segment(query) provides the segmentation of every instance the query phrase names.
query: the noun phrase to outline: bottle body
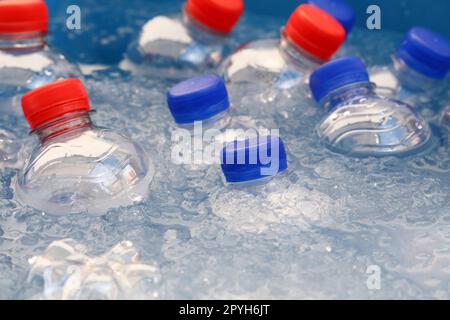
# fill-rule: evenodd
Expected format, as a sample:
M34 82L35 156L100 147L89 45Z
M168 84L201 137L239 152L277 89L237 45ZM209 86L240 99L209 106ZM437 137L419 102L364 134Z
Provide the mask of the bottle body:
M427 144L431 136L431 131L427 122L415 111L405 103L381 96L376 94L373 86L369 83L360 83L341 88L329 94L320 102L328 112L317 128L317 132L322 142L330 149L336 152L356 156L395 156L406 155L419 150Z
M1 35L0 38L0 109L4 112L17 115L22 114L20 103L21 96L28 91L59 79L80 76L78 68L68 62L63 56L47 46L44 39L44 34L33 34L30 39L22 40L18 40L11 36Z
M120 65L121 68L136 73L142 73L176 79L188 78L200 73L204 73L215 69L230 50L229 40L227 36L213 31L201 26L197 23L186 13L174 17L160 16L153 18L144 25L138 40L131 44L125 58Z
M142 200L146 197L154 172L152 165L143 149L126 137L116 132L107 129L95 127L91 122L88 113L68 115L47 127L36 130L41 142L32 154L24 169L19 175L17 187L17 193L19 200L39 210L53 214L65 214L86 212L95 215L104 213L109 209L129 205Z
M308 83L309 75L321 62L304 51L293 43L287 37L283 36L280 41L276 39L256 41L245 45L225 60L220 68L220 72L230 88L236 90L244 86L246 91L249 88L254 88L262 91L271 90L288 90L294 88L297 90L306 88Z
M418 72L409 67L403 60L393 55L391 65L382 67L374 67L369 70L371 81L376 84L378 93L385 96L403 101L422 111L425 110L429 113L436 114L440 108L439 103L439 98L445 90L445 81L438 79L434 79Z

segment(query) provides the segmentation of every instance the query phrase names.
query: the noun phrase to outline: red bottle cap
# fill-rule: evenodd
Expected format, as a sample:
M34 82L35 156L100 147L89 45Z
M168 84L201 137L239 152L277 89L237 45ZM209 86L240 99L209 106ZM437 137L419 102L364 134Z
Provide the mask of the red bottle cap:
M244 8L243 0L187 0L186 6L185 8L189 15L190 15L199 22L212 30L222 33L229 33L238 21L243 12Z
M51 121L69 113L80 111L89 111L90 108L88 95L85 88L80 80L75 78L68 78L70 79L59 80L28 92L22 98L22 106L25 117L33 130L45 123Z
M0 0L0 33L11 33L34 32L46 32L48 29L48 11L46 3L41 0Z
M284 29L285 34L292 41L310 54L323 60L329 60L333 54L337 51L345 39L346 35L345 29L342 26L336 19L321 9L308 4L303 4L296 8L290 17Z

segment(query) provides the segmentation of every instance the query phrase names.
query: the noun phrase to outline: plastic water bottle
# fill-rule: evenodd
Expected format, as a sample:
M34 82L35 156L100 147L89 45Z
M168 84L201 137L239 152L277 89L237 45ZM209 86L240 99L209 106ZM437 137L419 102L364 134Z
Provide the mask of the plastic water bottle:
M60 80L31 91L24 95L22 101L24 114L34 133L39 139L39 143L31 155L24 169L19 173L16 191L20 201L38 210L57 215L86 212L92 214L102 214L111 208L129 205L142 200L146 197L154 172L152 164L143 149L131 140L119 133L104 128L94 127L89 114L91 109L86 91L80 80L76 79Z
M184 129L189 134L192 141L192 146L196 146L194 152L206 152L208 149L212 152L207 154L208 160L203 162L203 164L211 164L220 162L220 153L225 143L238 139L244 139L250 137L256 137L261 134L268 134L269 130L256 120L249 117L239 117L235 115L230 103L227 90L223 80L220 76L213 74L210 75L198 76L180 83L171 88L167 94L167 101L169 109L178 127ZM201 159L206 160L205 156L196 161L199 165ZM182 135L179 136L183 139L190 140Z
M437 111L440 107L439 97L444 89L448 86L448 82L444 80L450 70L450 41L442 36L430 30L420 27L413 27L405 36L398 50L392 57L392 65L383 67L374 67L369 71L371 80L378 86L379 92L385 95L396 98L409 103L415 107Z
M14 0L2 0L0 4L0 109L2 113L21 114L20 98L25 92L61 78L65 78L79 75L78 69L66 61L63 56L47 46L45 39L48 29L48 13L45 1L35 0L18 1Z
M248 138L244 140L238 140L228 143L223 149L222 153L221 166L223 174L227 184L234 186L245 187L267 183L271 179L286 171L288 167L286 151L283 141L277 136L259 136L252 138Z
M354 9L346 1L342 0L308 0L307 2L312 5L317 7L325 11L334 17L343 26L345 30L347 35L350 33L353 28L354 24L356 20L356 15Z
M147 22L143 27L138 41L130 46L126 58L120 65L122 69L138 72L144 72L148 74L164 75L165 77L179 79L188 78L200 73L215 69L226 55L231 51L229 34L239 19L244 9L243 0L187 0L180 15L172 17L158 16Z
M292 13L281 33L281 39L255 41L246 45L226 59L219 69L230 89L232 96L246 94L250 91L276 92L295 88L296 92L304 93L308 82L310 73L327 60L335 53L345 39L346 33L341 24L329 14L317 7L307 4L302 4Z
M45 2L40 0L28 0L24 1L8 0L1 0L0 5L0 111L3 115L0 121L0 168L4 167L15 168L21 166L22 159L20 155L24 142L21 137L7 130L7 126L22 126L16 120L21 119L21 109L20 100L22 95L29 90L60 78L78 74L77 68L68 63L62 55L47 47L45 39L48 28L48 14ZM6 115L13 117L5 117Z
M375 94L375 85L369 82L369 75L363 62L358 57L345 57L328 63L316 70L311 76L310 85L314 98L324 108L327 113L326 117L322 120L317 129L321 141L332 150L340 153L358 156L388 156L393 155L398 156L405 155L418 150L428 142L431 136L429 125L421 116L405 103Z

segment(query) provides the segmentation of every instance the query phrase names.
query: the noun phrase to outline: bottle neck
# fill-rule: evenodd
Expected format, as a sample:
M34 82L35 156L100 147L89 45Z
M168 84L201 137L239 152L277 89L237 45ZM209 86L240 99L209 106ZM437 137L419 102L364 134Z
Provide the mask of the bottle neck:
M320 101L320 105L326 110L324 111L330 112L335 109L339 107L343 102L348 100L360 97L366 97L375 94L375 87L372 83L368 82L360 82L358 83L354 83L334 90L329 93Z
M319 66L326 62L326 61L315 56L309 53L296 44L285 34L284 30L281 30L280 45L280 50L284 58L294 64L304 69L311 69L311 70L315 69Z
M428 91L436 87L441 82L437 79L434 79L417 71L409 66L405 61L396 55L392 55L392 63L391 67L395 74L401 85L401 86L414 92L419 92Z
M221 130L227 127L230 123L232 119L229 108L226 110L207 119L203 120L195 121L191 123L185 124L178 124L177 126L181 128L189 130L194 136L198 135L203 136L205 130L214 129Z
M45 40L46 34L45 32L32 32L30 33L16 33L0 34L0 50L9 51L16 51L23 50L36 49L43 48L46 44Z
M182 19L183 23L186 27L192 37L198 41L210 43L223 43L228 38L228 34L218 32L206 26L199 21L188 12L184 6L182 12Z
M42 143L54 137L81 129L86 128L92 128L92 123L89 112L85 111L81 112L75 112L66 114L62 116L51 121L45 123L41 125L32 132L36 134L39 138Z

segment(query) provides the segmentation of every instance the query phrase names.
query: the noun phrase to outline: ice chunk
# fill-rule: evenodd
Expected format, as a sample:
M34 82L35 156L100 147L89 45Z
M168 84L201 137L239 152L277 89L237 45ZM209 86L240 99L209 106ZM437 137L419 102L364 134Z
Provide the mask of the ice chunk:
M52 242L42 255L30 258L29 262L31 266L28 277L28 283L36 277L43 278L43 289L42 293L32 298L47 299L109 299L142 298L151 299L158 298L158 291L152 286L160 281L159 269L156 265L139 263L139 254L133 243L129 241L122 241L106 253L100 256L88 256L86 247L70 239L65 239Z
M324 224L331 219L330 212L333 208L335 202L325 194L315 190L309 190L299 185L294 184L288 179L289 173L275 178L266 185L262 186L243 189L239 188L229 188L225 190L222 189L212 196L210 201L213 213L218 216L226 220L227 227L236 231L244 232L257 233L267 232L274 226L281 224L290 225L294 225L303 230L310 230L314 224Z

